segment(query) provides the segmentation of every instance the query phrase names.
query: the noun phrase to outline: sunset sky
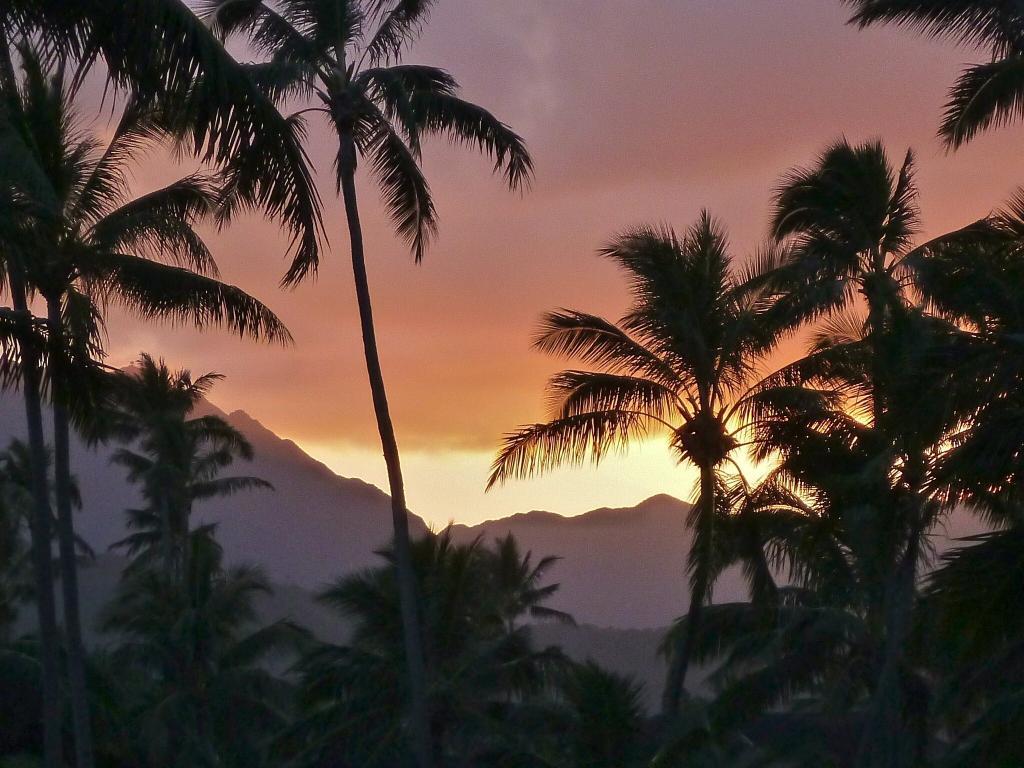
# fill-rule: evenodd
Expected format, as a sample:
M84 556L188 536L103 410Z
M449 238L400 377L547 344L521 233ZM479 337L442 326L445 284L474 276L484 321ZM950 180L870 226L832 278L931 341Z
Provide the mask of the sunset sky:
M410 509L438 525L450 519L468 522L539 508L572 515L602 505L630 505L659 491L686 497L692 483L658 442L597 469L566 471L483 494L487 468L503 432L544 415L544 379L561 365L530 350L530 338L540 312L563 305L618 317L627 301L621 276L593 252L624 227L646 222L686 227L705 206L727 225L738 258L752 251L765 234L772 188L787 167L810 163L825 144L844 134L853 141L882 137L896 162L909 145L917 151L925 235L961 225L1000 205L1024 179L1020 127L991 132L950 156L935 137L947 89L961 65L982 55L888 28L861 32L844 24L849 11L836 0L441 0L408 60L445 66L462 81L465 96L486 106L526 137L538 171L531 191L522 197L505 191L486 159L438 143L427 147L425 167L438 203L442 233L420 267L391 234L372 184L363 183L362 201L381 352L405 463ZM111 363L127 363L143 350L163 356L173 365L226 374L212 399L225 410L242 409L340 472L386 487L363 366L347 247L331 174L334 146L324 126L313 122L309 146L321 180L331 243L318 280L284 293L278 289L286 245L275 224L250 217L210 239L225 277L260 297L279 313L296 337L294 348L265 348L227 335L110 320ZM141 189L159 182L159 169L137 177Z

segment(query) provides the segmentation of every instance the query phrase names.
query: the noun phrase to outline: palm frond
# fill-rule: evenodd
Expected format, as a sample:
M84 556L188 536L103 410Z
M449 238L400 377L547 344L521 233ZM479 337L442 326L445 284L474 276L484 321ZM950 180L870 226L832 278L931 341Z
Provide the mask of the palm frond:
M397 231L408 242L417 263L421 261L430 240L437 232L437 216L430 188L413 152L385 120L376 120L373 134L364 139L364 148L371 156L375 176L382 191L385 206ZM339 176L338 184L340 188L341 160L336 163Z
M651 425L647 415L618 410L583 413L546 423L529 425L507 435L502 448L493 462L487 486L489 488L515 478L521 478L565 464L578 465L588 460L598 462L613 448L625 449L630 441L646 435Z
M93 225L88 236L94 246L104 251L127 252L145 258L166 261L211 276L217 276L216 265L208 248L194 227L199 221L213 213L219 194L213 178L202 174L195 174L179 180L163 188L136 198L106 214Z
M1003 126L1024 116L1024 55L1014 54L1003 59L969 67L961 73L950 91L939 132L950 147L957 148L971 140L976 134L989 128Z
M247 490L274 490L274 486L266 480L256 477L239 477L223 477L205 481L195 482L189 485L189 492L192 499L199 500L223 497Z
M223 325L241 335L283 343L291 342L291 336L284 324L263 304L236 287L178 267L165 265L119 253L107 253L95 261L102 262L103 281L100 287L110 301L115 301L144 317L191 323L200 327L208 325Z
M671 415L679 403L675 392L659 382L633 376L575 370L566 370L554 375L547 384L554 418L561 419L598 411L633 411L647 414L652 420L663 419Z
M678 378L670 365L655 353L633 338L617 325L598 316L578 311L562 309L544 314L534 341L535 348L548 354L568 356L607 370L619 370L647 376L667 386L678 384Z
M416 38L426 21L430 10L436 0L371 0L368 5L369 14L380 19L377 28L365 45L365 52L371 62L378 63L398 58L404 47Z
M906 27L933 37L945 37L970 46L987 45L1000 52L1012 49L1019 49L1024 37L1019 24L1019 10L1015 10L1012 5L996 0L890 0L843 0L855 10L851 22L861 27L884 23Z
M529 185L533 172L533 162L523 139L510 128L485 109L444 91L417 89L410 94L410 101L421 132L445 137L454 144L475 146L494 160L494 171L502 173L510 188L523 190Z
M89 176L83 184L72 211L68 215L68 219L94 223L114 208L128 194L130 185L129 171L131 163L145 150L164 137L158 121L151 112L146 112L135 98L129 97L113 135L102 155L92 167Z

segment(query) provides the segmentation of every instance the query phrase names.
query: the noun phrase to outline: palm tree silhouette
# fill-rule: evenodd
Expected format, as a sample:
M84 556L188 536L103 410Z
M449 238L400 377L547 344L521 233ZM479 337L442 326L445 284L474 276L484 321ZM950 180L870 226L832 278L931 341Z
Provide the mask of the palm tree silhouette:
M316 259L322 230L321 203L302 147L303 125L300 115L283 116L267 89L248 67L236 61L187 3L176 0L133 0L113 6L103 0L82 0L71 5L61 0L12 0L0 6L0 74L13 94L14 70L8 58L12 39L36 39L75 63L81 78L95 67L103 70L114 91L130 94L143 114L159 113L161 125L175 136L178 148L231 175L232 198L236 207L258 209L281 224L291 238L291 255L300 260Z
M789 283L786 305L805 317L830 316L811 354L770 383L790 403L766 420L765 448L791 452L803 436L792 441L787 434L802 425L843 434L869 450L869 459L861 468L861 482L866 493L868 516L878 515L875 580L880 585L885 643L881 668L858 759L861 765L904 765L912 741L905 737L902 672L909 639L919 565L926 553L926 535L933 524L950 509L951 500L936 481L947 444L956 434L964 414L955 395L958 384L952 368L942 358L955 336L955 329L938 317L929 316L910 304L918 252L911 248L918 215L911 154L894 173L879 142L853 146L843 140L828 148L814 167L790 172L777 194L773 233L792 242L791 260L780 272ZM855 315L855 307L867 305L866 319ZM815 391L799 390L806 383Z
M417 634L416 601L409 549L408 515L399 454L378 353L365 259L355 177L359 158L368 159L397 232L408 242L418 262L438 224L434 202L420 165L422 139L435 134L488 153L512 189L524 187L532 171L531 160L520 137L485 110L458 97L458 82L444 70L428 66L395 64L424 22L432 0L336 0L315 4L297 0L243 3L216 0L208 3L210 18L224 38L244 32L255 49L270 60L255 67L257 77L277 93L317 97L315 110L325 115L339 142L335 164L337 187L344 201L365 357L376 419L388 472L393 509L395 556L402 596L403 624L418 761L422 768L432 765L424 652ZM293 261L284 281L292 285L317 269L318 260L302 254Z
M283 726L288 690L267 668L268 661L280 653L290 654L305 645L309 635L287 620L260 626L254 600L272 591L265 576L258 568L246 566L226 567L211 528L202 528L188 535L185 572L170 582L160 570L142 569L127 575L103 617L103 629L119 637L111 658L125 670L138 670L149 683L132 736L143 735L142 751L153 764L180 766L241 766L263 764L274 732Z
M46 182L56 205L44 216L28 217L20 226L26 257L21 267L26 289L40 293L47 307L48 362L46 368L53 401L57 523L63 599L69 650L69 677L76 735L76 765L87 768L92 764L85 685L70 495L70 410L86 414L94 405L90 396L99 382L96 360L100 357L102 320L96 301L115 301L145 317L180 319L202 324L223 323L242 334L285 341L289 338L286 329L270 311L240 290L206 275L217 273L212 257L194 228L197 218L212 213L218 193L211 179L196 174L133 200L128 194L128 176L133 159L163 132L132 103L126 109L112 141L104 148L77 124L71 101L73 94L61 68L48 75L35 51L24 44L18 48L24 75L21 89L10 96L9 122Z
M251 476L220 476L220 472L230 466L237 458L252 459L252 447L242 434L217 415L194 415L194 411L221 375L208 373L193 379L189 370L173 372L163 363L144 353L132 369L119 374L113 388L112 407L105 415L109 421L108 434L134 446L119 448L111 460L127 469L129 482L140 483L146 508L129 510L129 526L134 532L114 546L123 547L135 558L135 567L146 567L161 561L163 577L169 584L182 579L186 573L191 512L195 502L250 489L273 488L267 481Z
M421 605L422 633L438 683L432 690L431 725L440 763L447 765L484 765L482 753L514 715L516 707L553 684L553 673L566 665L560 652L533 649L530 628L521 622L531 615L543 619L567 620L567 616L543 605L558 586L536 591L530 554L523 555L507 538L490 550L478 539L466 544L455 543L449 530L414 541L412 551ZM320 601L352 622L352 635L344 645L325 644L307 656L302 665L304 710L289 740L315 764L322 760L369 767L400 764L414 746L401 728L407 679L402 669L401 613L393 550L381 552L388 564L340 579L319 596Z
M779 253L765 250L746 273L733 268L724 231L706 214L681 237L669 229L639 228L618 238L600 252L626 270L631 283L633 306L619 324L583 312L563 310L546 315L534 345L547 353L566 354L593 366L596 370L566 370L553 377L548 386L553 402L553 419L511 432L493 464L489 485L547 470L559 464L601 460L609 451L660 430L668 433L672 450L685 462L700 470L699 490L687 523L696 533L688 559L691 593L686 635L674 651L663 700L663 712L671 719L678 711L689 663L690 649L700 630L701 614L711 592L716 520L720 515L723 466L734 462L739 443L735 418L751 383L756 365L773 347L778 335L772 304L757 286L764 274L778 263Z

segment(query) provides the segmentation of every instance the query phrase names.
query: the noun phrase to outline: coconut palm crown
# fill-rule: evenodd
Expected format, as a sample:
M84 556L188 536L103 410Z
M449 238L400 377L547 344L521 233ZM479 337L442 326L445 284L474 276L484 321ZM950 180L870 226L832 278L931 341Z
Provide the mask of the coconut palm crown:
M623 234L600 252L627 272L634 304L618 324L588 313L563 309L545 315L534 345L544 352L574 357L591 368L563 370L550 380L551 418L509 434L492 467L489 487L513 478L529 476L561 465L600 461L611 451L661 431L680 460L700 470L700 489L688 523L696 533L688 561L691 580L691 614L698 613L711 595L715 524L721 510L722 467L735 464L742 437L736 418L761 360L774 347L780 327L768 294L757 287L763 274L781 264L781 251L764 250L745 271L734 267L724 230L706 213L682 236L667 228L642 227ZM665 711L671 715L677 710L688 663L686 647L678 649L665 694ZM699 632L699 615L691 615L688 624L692 633Z

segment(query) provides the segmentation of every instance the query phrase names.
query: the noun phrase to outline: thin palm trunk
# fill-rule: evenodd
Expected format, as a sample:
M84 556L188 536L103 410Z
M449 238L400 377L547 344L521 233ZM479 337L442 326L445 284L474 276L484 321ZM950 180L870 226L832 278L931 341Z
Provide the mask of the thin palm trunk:
M915 741L906 726L904 693L902 676L905 651L911 632L911 621L916 585L916 565L918 557L918 546L916 538L909 545L888 579L885 597L885 640L881 670L858 751L857 764L860 768L908 768L912 763L916 750Z
M94 764L92 736L86 675L86 653L82 636L74 523L72 514L70 444L70 430L66 407L55 396L53 408L55 490L57 513L57 531L67 652L69 691L74 737L76 768L92 768ZM63 346L62 320L59 300L47 299L47 308L50 336L55 352ZM59 364L55 355L51 360L51 367Z
M176 579L176 573L174 552L176 547L172 527L170 505L166 489L157 489L157 495L161 529L160 542L164 576L168 583L174 583Z
M687 617L686 633L680 633L672 655L663 696L662 709L663 718L669 722L678 716L694 646L699 635L710 579L710 569L709 554L715 505L715 473L713 467L703 465L700 469L700 495L697 502L700 512L698 526L707 527L700 539L702 548L692 554L697 558Z
M55 602L51 542L51 513L48 487L46 449L42 416L41 379L38 352L32 346L30 333L26 333L21 352L23 397L26 411L33 503L33 513L30 527L40 644L43 732L43 755L45 768L63 768L61 699L59 661L59 642ZM19 267L12 263L8 271L13 307L24 319L26 325L31 322L24 280Z
M435 761L428 699L425 662L418 611L418 599L411 554L408 515L398 447L390 412L377 348L355 185L356 149L352 137L343 135L341 155L341 185L351 246L351 254L365 357L377 424L388 474L393 519L395 567L399 590L403 637L410 694L413 750L420 768L431 768Z

